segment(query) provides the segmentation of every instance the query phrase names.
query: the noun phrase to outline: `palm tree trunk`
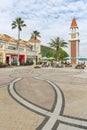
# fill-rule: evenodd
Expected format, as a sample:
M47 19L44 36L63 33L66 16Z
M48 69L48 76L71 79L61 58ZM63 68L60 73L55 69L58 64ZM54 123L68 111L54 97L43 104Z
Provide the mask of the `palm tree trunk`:
M20 30L18 28L18 41L17 41L18 53L17 65L19 66L20 65L19 56L20 55L19 50L19 46L20 34Z
M36 50L36 41L34 44L35 52ZM36 35L35 37L35 41L37 39Z
M59 61L59 47L56 48L56 49L57 61Z

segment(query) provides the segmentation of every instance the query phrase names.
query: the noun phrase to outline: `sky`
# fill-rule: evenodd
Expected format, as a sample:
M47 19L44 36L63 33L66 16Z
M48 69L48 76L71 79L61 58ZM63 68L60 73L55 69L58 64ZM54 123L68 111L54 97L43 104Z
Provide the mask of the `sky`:
M12 30L11 27L12 22L17 18L20 17L22 18L27 26L21 30L21 39L28 41L30 39L31 35L31 33L35 30L39 31L41 36L41 44L47 46L48 46L48 44L51 40L52 39L56 39L54 38L59 37L65 41L68 42L69 38L70 26L73 18L75 17L76 19L77 24L79 28L80 48L80 55L82 56L86 56L87 58L87 40L86 42L87 36L87 0L2 0L2 2L0 2L0 34L6 34L17 39L17 29ZM69 54L69 47L66 49L65 49Z

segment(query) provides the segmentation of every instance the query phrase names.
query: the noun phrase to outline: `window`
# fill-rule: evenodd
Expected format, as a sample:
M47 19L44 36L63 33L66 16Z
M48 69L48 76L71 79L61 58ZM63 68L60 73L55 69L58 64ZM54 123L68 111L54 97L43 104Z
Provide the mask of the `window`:
M6 46L5 49L13 50L17 50L17 47L13 46Z

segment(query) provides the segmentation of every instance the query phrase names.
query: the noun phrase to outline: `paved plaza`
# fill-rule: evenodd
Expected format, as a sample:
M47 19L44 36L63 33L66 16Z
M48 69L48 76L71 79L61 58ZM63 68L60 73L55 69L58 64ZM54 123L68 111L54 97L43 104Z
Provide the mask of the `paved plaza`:
M87 129L87 77L87 68L84 70L72 68L41 68L35 69L34 67L28 66L26 67L20 67L4 68L0 68L0 130L82 130Z

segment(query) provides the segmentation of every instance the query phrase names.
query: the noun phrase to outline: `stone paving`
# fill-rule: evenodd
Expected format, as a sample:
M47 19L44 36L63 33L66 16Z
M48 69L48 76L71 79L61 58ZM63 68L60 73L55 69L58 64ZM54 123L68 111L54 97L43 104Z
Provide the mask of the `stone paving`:
M2 69L0 71L0 93L1 91L0 98L0 130L64 130L80 130L87 129L87 104L86 99L87 101L87 70L79 70L72 68L47 68L35 69L31 67L16 67L12 68L8 68Z

